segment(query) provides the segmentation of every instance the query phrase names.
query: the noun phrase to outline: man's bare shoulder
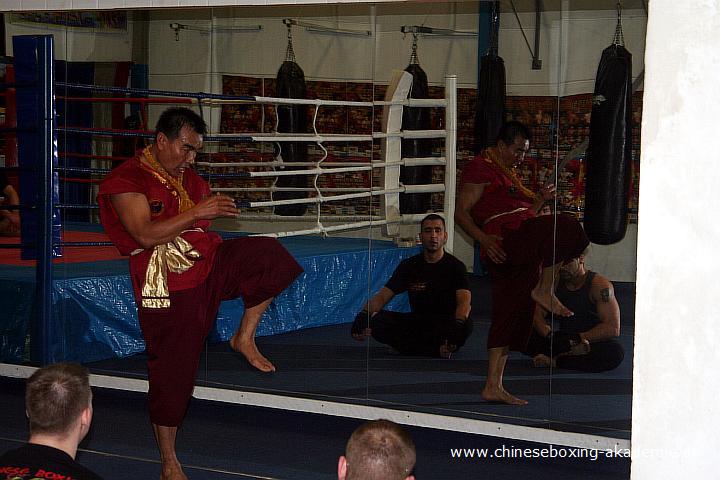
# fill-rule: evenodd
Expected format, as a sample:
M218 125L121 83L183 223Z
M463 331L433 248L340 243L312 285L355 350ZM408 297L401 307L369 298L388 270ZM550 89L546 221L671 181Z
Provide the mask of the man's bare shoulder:
M591 288L591 296L597 301L609 302L612 299L614 299L614 288L612 282L602 275L597 272L592 279Z
M592 287L595 288L596 286L603 287L612 287L613 285L611 281L601 274L596 272L595 273L594 277L593 275L592 283Z

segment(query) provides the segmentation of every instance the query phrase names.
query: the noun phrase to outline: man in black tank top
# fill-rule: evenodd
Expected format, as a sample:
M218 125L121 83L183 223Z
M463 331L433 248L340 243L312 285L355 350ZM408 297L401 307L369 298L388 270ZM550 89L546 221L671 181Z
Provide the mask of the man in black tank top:
M536 366L554 366L560 368L590 372L599 372L614 369L621 363L624 357L624 349L615 339L620 335L620 315L619 306L615 297L612 283L606 277L586 269L584 254L564 263L559 273L560 280L556 292L557 298L575 314L569 317L556 316L553 320L542 307L536 306L533 322L534 330L525 353L533 357L533 361ZM555 322L554 330L549 322Z
M465 264L444 250L447 234L443 217L431 213L421 221L421 236L423 252L401 262L386 285L368 301L365 307L356 317L351 329L352 336L358 341L370 336L404 354L437 356L448 358L464 344L472 330L472 321L468 319L471 305L471 298ZM395 312L382 309L394 296L407 291L412 313Z

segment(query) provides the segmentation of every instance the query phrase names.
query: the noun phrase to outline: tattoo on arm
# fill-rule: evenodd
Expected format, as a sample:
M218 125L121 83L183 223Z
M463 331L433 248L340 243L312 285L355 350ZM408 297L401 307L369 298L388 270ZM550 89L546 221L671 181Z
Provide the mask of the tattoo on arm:
M609 302L612 296L612 290L609 288L602 288L600 292L600 297L602 302L607 303Z

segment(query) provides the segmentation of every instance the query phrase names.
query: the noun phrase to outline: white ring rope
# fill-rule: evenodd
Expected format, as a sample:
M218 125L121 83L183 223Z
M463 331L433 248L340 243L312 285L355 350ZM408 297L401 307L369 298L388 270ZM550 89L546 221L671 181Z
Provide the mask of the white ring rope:
M275 167L277 166L280 167L284 166L285 163L282 156L282 147L279 142L275 144L277 148L277 154L275 157L275 162L273 162L272 171L277 171ZM275 104L275 125L274 130L277 131L279 126L279 118L280 116L278 110L279 104ZM272 187L276 187L279 176L273 180ZM270 200L273 201L274 200L273 193L273 189L270 192ZM265 110L263 107L261 110Z
M441 184L427 184L423 185L404 185L397 188L376 190L329 196L322 196L307 198L257 202L250 202L250 207L263 207L279 205L300 204L309 204L324 203L328 202L377 196L395 193L437 193L445 191L445 186Z
M394 137L409 139L445 138L447 134L446 130L407 130L398 132L386 133L375 132L371 134L339 134L297 133L289 134L285 133L249 134L237 133L233 134L221 133L212 134L212 136L222 141L222 139L234 139L240 136L246 137L250 139L254 142L306 142L319 144L326 142L368 142L373 140Z
M263 171L247 172L251 178L256 177L290 176L299 175L312 175L329 174L353 172L368 171L372 170L372 166L357 167L321 168L302 170Z
M328 106L372 107L379 106L388 106L397 105L407 107L430 108L434 107L441 108L445 108L448 104L447 99L407 99L400 101L369 101L365 102L357 101L340 101L316 99L298 99L271 97L264 97L258 96L253 99L202 99L200 103L203 105L216 106L242 104L301 105L312 105L317 107Z
M269 187L220 187L212 188L212 192L280 192L284 191L289 192L315 192L317 188L311 187L277 187L273 185ZM363 192L368 190L368 188L358 187L320 187L320 190L324 192Z
M399 161L387 162L332 162L332 165L339 167L365 166L370 165L374 168L382 168L386 166L419 166L423 165L428 166L441 166L446 164L445 157L418 157L416 158L403 158ZM276 161L272 162L195 162L199 166L212 168L221 167L272 167L285 165L284 161ZM290 165L297 166L318 166L318 162L294 162Z
M413 215L406 215L400 218L394 220L384 219L360 221L341 225L327 226L320 224L316 227L308 229L284 232L265 233L253 234L249 236L264 236L278 238L316 234L324 234L339 231L402 223L407 224L416 224L422 220L427 214L415 214ZM300 217L291 217L287 220L302 221ZM260 217L254 217L247 220L260 219ZM358 217L348 217L353 219Z
M378 226L417 222L427 214L400 215L397 201L399 193L445 193L444 210L449 233L453 228L452 207L455 188L456 80L454 76L446 78L446 99L408 99L406 90L409 74L405 72L395 72L384 101L360 102L260 97L227 100L203 99L199 103L213 106L233 104L274 104L276 109L275 128L277 132L279 118L277 111L279 105L313 105L312 133L220 133L211 135L218 141L246 137L255 142L275 142L278 146L278 154L272 162L198 162L198 165L210 168L247 167L265 167L273 170L247 172L250 178L275 178L271 187L216 187L211 190L218 192L270 192L270 201L249 202L250 208L257 208L284 205L317 204L316 214L311 216L289 216L240 214L237 218L253 220L268 219L279 221L304 222L316 220L317 227L294 231L257 234L261 236L284 237L300 235L318 234ZM434 130L401 130L395 126L391 128L384 122L383 131L369 134L320 134L317 130L317 117L321 106L374 107L383 105L393 118L393 125L397 125L397 115L405 107L445 108L446 129ZM402 158L398 149L382 146L382 161L356 162L332 162L333 168L324 168L323 164L330 155L324 143L333 142L371 142L378 140L396 145L402 138L409 139L443 138L445 145L445 156L416 158ZM322 215L320 205L324 203L382 196L385 215L377 218L373 216ZM376 169L385 169L384 187L356 188L339 188L319 187L318 182L321 175L355 172L371 172ZM400 166L445 166L445 184L405 185L398 182ZM282 159L282 145L286 142L298 142L315 143L322 151L321 159L311 162L287 162ZM293 175L313 175L313 187L276 187L278 177ZM315 197L281 200L274 200L273 192L315 192ZM323 225L323 221L342 221L360 219L365 220L330 226ZM403 87L398 87L395 77L404 82ZM313 167L307 169L291 170L292 167ZM324 195L336 192L351 192L332 195ZM452 251L452 241L447 245ZM388 227L388 235L394 235Z

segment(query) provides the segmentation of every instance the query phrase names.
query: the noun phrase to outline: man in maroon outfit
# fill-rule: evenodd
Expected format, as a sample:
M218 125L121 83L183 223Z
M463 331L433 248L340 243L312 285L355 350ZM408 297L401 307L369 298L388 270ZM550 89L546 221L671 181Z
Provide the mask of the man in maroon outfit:
M551 216L536 216L544 203L554 197L555 189L553 185L544 187L537 195L527 189L513 173L512 168L521 162L529 147L530 134L527 128L519 122L509 122L501 128L495 147L488 148L466 165L462 176L455 217L457 224L471 237L480 244L492 282L492 321L488 339L488 374L482 396L485 400L523 406L527 401L514 396L504 389L502 381L509 350L523 351L531 334L534 302L557 315L569 316L573 313L558 301L554 293L554 281L563 262L582 253L589 243L581 226L574 217L565 215Z
M246 237L223 242L217 233L208 232L211 219L236 216L238 212L232 198L222 195L211 195L209 187L190 167L202 145L207 126L198 115L186 108L170 108L163 113L157 123L155 142L111 172L101 184L98 196L101 219L106 232L121 253L130 256L130 271L148 356L149 410L161 456L163 480L187 479L175 454L175 437L192 393L201 352L222 300L242 297L245 309L239 328L230 341L231 347L243 355L251 365L264 372L275 371L275 366L258 351L254 337L261 316L276 295L283 291L303 270L292 257L274 238Z

